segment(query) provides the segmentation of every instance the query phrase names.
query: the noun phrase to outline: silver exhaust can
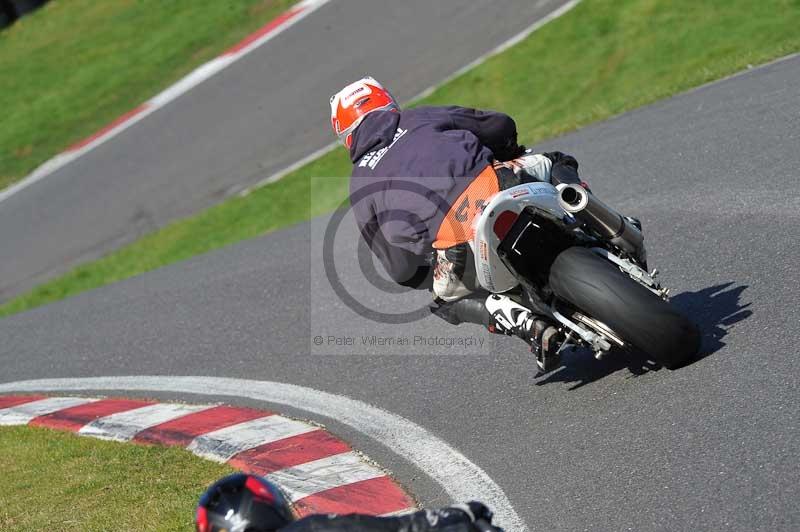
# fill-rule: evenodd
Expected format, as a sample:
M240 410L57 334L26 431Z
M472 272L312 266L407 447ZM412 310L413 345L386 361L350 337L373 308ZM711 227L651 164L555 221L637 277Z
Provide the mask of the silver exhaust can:
M621 215L598 199L582 187L577 185L568 185L562 184L557 187L559 191L559 202L562 208L586 225L603 239L632 255L644 261L644 237L641 232Z

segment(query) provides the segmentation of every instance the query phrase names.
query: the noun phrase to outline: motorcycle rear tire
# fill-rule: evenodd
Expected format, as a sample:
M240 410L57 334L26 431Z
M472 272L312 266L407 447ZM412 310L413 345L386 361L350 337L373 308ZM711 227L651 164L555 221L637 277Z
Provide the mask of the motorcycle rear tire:
M697 354L700 348L701 336L696 326L671 305L620 271L617 266L586 248L572 247L559 254L551 268L549 280L553 292L585 314L604 323L626 341L669 369L680 367Z

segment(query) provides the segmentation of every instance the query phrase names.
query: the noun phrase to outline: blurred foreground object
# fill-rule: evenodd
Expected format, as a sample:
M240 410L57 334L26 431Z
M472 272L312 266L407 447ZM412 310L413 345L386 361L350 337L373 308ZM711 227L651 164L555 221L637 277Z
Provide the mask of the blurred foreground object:
M0 29L12 24L20 17L40 7L49 0L0 0Z

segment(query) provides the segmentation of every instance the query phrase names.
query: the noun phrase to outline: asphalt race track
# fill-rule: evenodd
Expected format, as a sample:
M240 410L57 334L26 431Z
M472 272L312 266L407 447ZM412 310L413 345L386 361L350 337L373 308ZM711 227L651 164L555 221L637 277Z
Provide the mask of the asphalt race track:
M662 270L665 283L673 288L674 303L691 314L704 330L703 358L678 371L667 371L635 358L595 362L586 351L567 354L567 368L538 379L529 356L517 341L489 336L476 327L449 328L432 317L410 324L375 323L354 313L333 293L322 265L321 240L329 220L322 219L252 240L58 303L0 321L0 380L117 375L207 375L287 382L351 397L413 420L460 450L497 481L532 530L796 530L800 527L797 399L799 364L796 357L798 336L800 197L795 190L800 159L800 56L769 65L617 118L546 144L576 154L596 194L644 222L651 263ZM426 294L389 295L364 281L355 264L355 230L345 218L328 263L338 265L338 277L349 294L372 309L393 312L412 311L424 305ZM441 488L391 450L329 419L327 425L388 467L428 505L446 504ZM403 337L484 339L484 347L362 345L361 335ZM352 346L328 345L327 336L355 338ZM316 335L324 336L323 346L313 344Z
M566 2L562 0L469 0L378 2L367 0L334 0L253 53L90 153L0 204L0 302L82 262L95 258L168 222L213 204L232 192L261 181L334 140L329 131L329 94L368 72L390 84L399 99L407 100L506 40Z

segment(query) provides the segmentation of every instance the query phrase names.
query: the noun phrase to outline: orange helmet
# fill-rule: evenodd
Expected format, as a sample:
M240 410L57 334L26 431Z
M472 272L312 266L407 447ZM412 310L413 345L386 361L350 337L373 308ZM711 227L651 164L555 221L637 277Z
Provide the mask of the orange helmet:
M330 98L331 108L331 122L334 132L345 147L350 148L352 144L352 134L366 115L374 111L383 110L399 110L399 106L393 97L381 84L371 77L366 77L347 86Z

